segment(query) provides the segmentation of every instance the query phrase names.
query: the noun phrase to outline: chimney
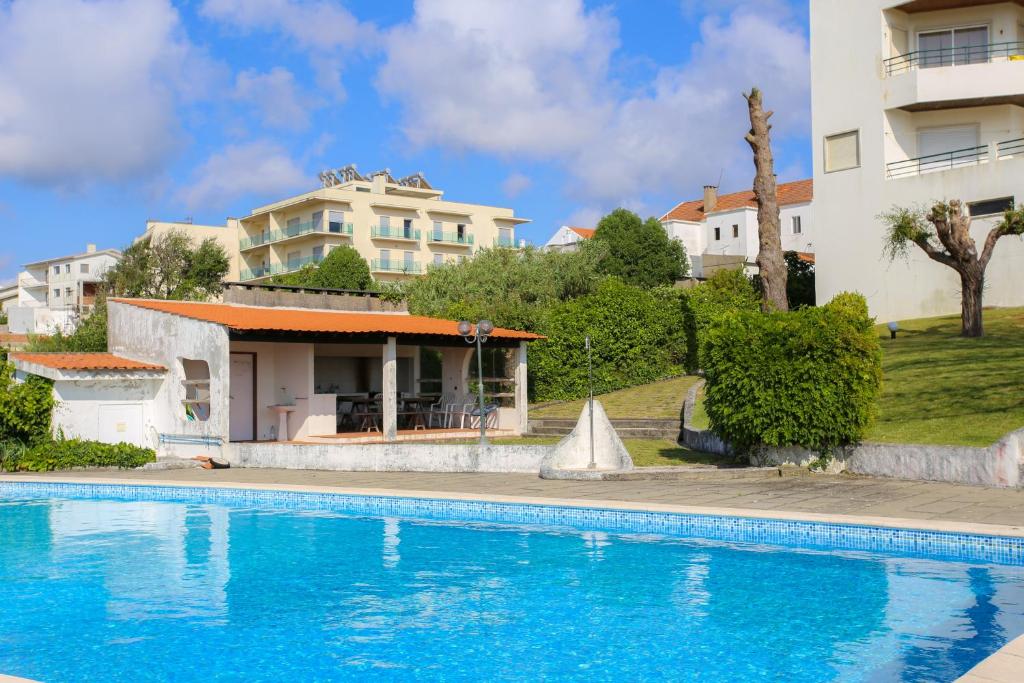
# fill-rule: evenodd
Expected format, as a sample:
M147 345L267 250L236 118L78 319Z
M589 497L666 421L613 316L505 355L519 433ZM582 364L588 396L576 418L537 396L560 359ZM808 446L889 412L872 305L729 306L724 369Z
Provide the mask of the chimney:
M716 207L718 198L717 191L718 190L717 186L709 185L705 185L703 189L703 211L706 213L713 211Z
M87 244L86 253L87 253L91 254L96 252L96 246L97 245L89 243L91 244Z
M371 192L377 194L385 194L386 190L387 176L385 172L381 172L372 176L371 183Z

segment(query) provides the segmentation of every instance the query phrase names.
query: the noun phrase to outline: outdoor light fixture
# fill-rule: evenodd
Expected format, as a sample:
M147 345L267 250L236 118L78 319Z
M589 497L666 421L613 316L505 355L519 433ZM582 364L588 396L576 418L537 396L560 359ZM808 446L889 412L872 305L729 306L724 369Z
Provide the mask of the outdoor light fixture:
M887 325L891 335L891 339L896 339L897 333L899 327L897 322L889 322Z
M482 319L476 325L474 334L474 326L468 321L464 320L459 322L457 328L459 334L470 344L476 343L478 362L478 387L480 422L480 445L487 445L486 426L486 414L484 394L482 363L482 346L494 329L493 323L486 319Z

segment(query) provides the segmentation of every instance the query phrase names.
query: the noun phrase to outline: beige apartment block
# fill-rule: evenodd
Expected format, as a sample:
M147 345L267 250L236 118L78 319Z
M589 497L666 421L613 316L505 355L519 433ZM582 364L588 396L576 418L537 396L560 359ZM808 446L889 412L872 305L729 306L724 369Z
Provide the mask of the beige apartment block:
M296 271L308 264L320 262L333 248L344 245L353 247L368 261L373 278L380 281L401 280L423 274L431 266L467 259L483 248L516 247L515 226L529 221L515 216L513 209L442 200L443 191L434 188L419 174L396 180L387 170L363 176L350 166L321 174L322 188L254 209L248 216L238 219L239 279L244 282L258 282L272 276Z
M227 224L223 226L200 225L189 222L175 222L150 220L146 222L146 232L135 240L137 241L148 237L155 240L168 233L177 231L188 235L194 245L198 245L207 239L212 238L224 249L229 261L229 270L225 277L226 281L238 281L240 272L239 267L240 260L239 251L239 228L237 219L228 219Z

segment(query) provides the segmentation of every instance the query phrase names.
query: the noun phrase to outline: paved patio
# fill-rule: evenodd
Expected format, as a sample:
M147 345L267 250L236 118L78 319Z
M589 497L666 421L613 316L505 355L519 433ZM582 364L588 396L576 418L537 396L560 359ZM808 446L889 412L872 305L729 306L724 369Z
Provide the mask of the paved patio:
M161 471L97 471L43 474L56 479L119 479L207 483L271 485L275 484L448 493L627 502L803 513L849 515L1024 527L1024 491L862 477L819 475L796 477L771 476L738 478L724 474L689 480L601 481L548 481L532 475L486 474L362 473L263 469L215 470L188 469Z

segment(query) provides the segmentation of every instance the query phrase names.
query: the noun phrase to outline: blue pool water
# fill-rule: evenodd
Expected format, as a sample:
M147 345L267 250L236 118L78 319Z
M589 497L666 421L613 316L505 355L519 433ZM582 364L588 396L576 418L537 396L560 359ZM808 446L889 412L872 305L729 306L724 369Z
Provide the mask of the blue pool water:
M0 672L46 681L198 681L461 680L951 681L1024 630L1024 567L854 550L831 551L749 543L549 527L359 515L323 507L187 500L119 500L78 497L38 499L0 490Z

